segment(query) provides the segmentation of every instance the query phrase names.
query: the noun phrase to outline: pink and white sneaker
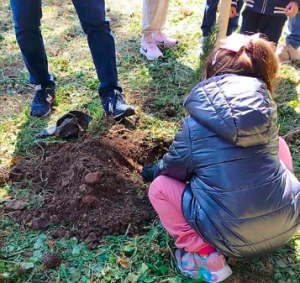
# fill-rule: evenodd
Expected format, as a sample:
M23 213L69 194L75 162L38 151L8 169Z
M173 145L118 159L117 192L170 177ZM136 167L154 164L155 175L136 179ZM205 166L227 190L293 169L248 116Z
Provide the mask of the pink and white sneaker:
M152 35L146 37L141 40L141 44L140 51L141 54L146 56L148 60L156 60L161 57L163 57L163 55L155 43Z
M227 278L232 274L232 270L227 264L224 256L217 252L213 253L206 257L201 257L198 253L192 252L188 252L183 249L176 249L175 255L179 269L185 275L194 279L201 279L207 282L212 283L216 283L221 282Z
M153 33L153 38L157 46L172 47L174 47L178 42L177 40L170 37L169 37L163 33L159 31L160 32L157 32Z

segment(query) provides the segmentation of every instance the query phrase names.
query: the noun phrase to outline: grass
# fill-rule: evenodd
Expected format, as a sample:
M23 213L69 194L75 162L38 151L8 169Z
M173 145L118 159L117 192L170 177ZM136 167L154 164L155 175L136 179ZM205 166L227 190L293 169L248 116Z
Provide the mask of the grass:
M96 136L109 130L103 121L103 111L96 91L98 83L87 44L72 5L70 1L48 0L43 2L43 23L42 28L48 55L50 69L58 78L57 100L53 114L48 119L37 119L29 116L29 106L32 96L32 87L28 84L26 71L14 36L9 5L7 1L0 0L0 166L8 170L22 158L33 158L37 153L34 146L40 141L33 136L43 128L53 123L68 110L82 110L94 118L89 128L89 135ZM55 241L49 235L49 231L37 232L15 223L6 215L1 215L4 201L8 196L25 198L33 205L39 205L39 196L31 195L29 182L28 187L21 191L17 191L9 184L5 184L0 190L0 282L35 282L161 282L178 283L197 282L180 276L170 251L174 248L173 241L158 223L154 223L147 234L133 238L125 236L111 236L104 239L96 250L89 251L84 243L80 243L74 238ZM120 1L108 0L107 5L109 18L116 38L119 79L126 95L126 100L137 107L137 115L129 119L129 123L136 134L142 132L154 138L172 139L179 125L181 119L185 114L182 107L184 97L199 79L202 66L199 62L197 52L204 0L170 1L168 33L178 38L180 43L176 48L164 50L164 58L154 62L148 62L139 53L139 37L141 22L141 1L136 0ZM235 275L229 279L227 283L300 283L300 238L298 234L284 247L268 256L250 261L230 261ZM281 67L276 95L279 108L280 134L285 135L299 127L300 94L300 62ZM59 268L46 270L41 266L41 255L52 249L62 255L62 263ZM299 134L287 136L294 159L295 172L300 178L300 149ZM193 11L192 15L184 16L181 11L183 3ZM43 142L50 143L63 142L49 137Z

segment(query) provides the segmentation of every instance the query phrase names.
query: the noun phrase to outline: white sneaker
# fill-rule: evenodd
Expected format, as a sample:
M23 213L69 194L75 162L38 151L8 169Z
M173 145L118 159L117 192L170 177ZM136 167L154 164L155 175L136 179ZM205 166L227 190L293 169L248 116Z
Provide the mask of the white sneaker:
M283 45L279 47L278 47L276 51L276 55L280 63L286 63L297 60L300 60L300 51L296 49L289 45Z
M159 46L161 45L165 47L173 47L179 42L176 39L169 37L163 33L161 32L155 32L157 33L153 33L153 38L157 46Z
M161 57L163 57L163 55L155 43L152 34L151 36L144 38L141 41L140 53L146 56L148 60L156 60Z

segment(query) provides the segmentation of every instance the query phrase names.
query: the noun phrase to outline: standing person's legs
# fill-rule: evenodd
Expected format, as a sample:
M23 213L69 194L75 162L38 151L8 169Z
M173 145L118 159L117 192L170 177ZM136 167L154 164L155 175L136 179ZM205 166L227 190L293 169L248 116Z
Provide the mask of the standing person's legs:
M48 64L45 50L43 40L40 29L42 14L41 5L41 0L11 0L10 2L12 11L15 29L16 37L18 43L22 53L24 61L29 72L31 76L34 80L34 83L38 85L46 83L50 78L48 70Z
M24 59L25 64L30 74L30 82L35 84L35 94L31 104L31 115L33 116L40 117L48 115L51 111L51 104L55 97L55 84L52 77L48 71L48 63L40 28L42 15L41 4L41 0L10 0L15 26L16 37Z
M263 33L263 34L267 35L268 39L276 44L277 44L279 40L282 33L283 28L287 18L284 16L273 16L261 15L261 18L259 28L259 32Z
M151 34L162 30L166 22L168 9L169 5L169 0L143 0L143 13L142 18L143 16L142 25L142 33L143 37L147 37L151 35Z
M300 13L298 13L295 18L290 18L288 21L288 31L286 39L286 45L290 45L291 46L295 49L298 49L300 46Z
M283 138L279 137L279 149L278 153L279 157L292 172L293 170L293 165L291 153L289 148L287 144Z
M118 85L118 78L116 64L116 59L115 42L108 23L106 22L105 15L105 4L104 0L87 0L83 1L79 0L72 0L84 31L87 35L88 42L97 73L99 79L101 83L99 90L100 94L110 89L116 89L120 91L122 90Z
M216 15L219 2L219 0L207 0L206 2L205 9L204 13L201 27L202 33L202 37L206 37L211 33L211 29L215 23L216 21Z
M257 33L259 28L260 17L261 15L251 10L246 8L243 12L242 15L243 19L242 21L242 25L240 31L241 34L250 34Z
M105 0L72 0L84 31L87 35L89 45L98 77L101 83L99 87L99 92L102 102L103 107L107 114L112 114L116 119L135 114L132 106L126 104L121 96L122 89L118 84L118 79L116 63L116 54L114 38L111 32L109 25L106 21L105 16Z
M229 19L228 30L227 28L227 33L226 35L228 36L232 34L234 32L235 32L238 27L239 20L239 16L232 18ZM240 14L240 12L242 8L244 3L243 0L238 0L237 3L236 9L238 14Z
M143 9L142 32L142 37L141 44L140 53L146 56L148 60L155 60L163 56L162 52L159 50L158 46L172 47L177 44L177 40L167 36L161 32L166 22L167 15L169 4L169 0L143 0Z

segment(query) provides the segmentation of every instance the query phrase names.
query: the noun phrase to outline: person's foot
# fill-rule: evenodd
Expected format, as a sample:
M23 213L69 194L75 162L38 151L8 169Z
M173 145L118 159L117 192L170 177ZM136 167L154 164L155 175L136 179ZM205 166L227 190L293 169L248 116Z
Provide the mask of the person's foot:
M108 116L112 116L115 120L120 120L126 117L131 116L135 114L135 110L133 106L127 104L124 100L121 93L117 90L111 90L106 94L101 97L101 99L102 105L105 111Z
M49 81L44 85L36 85L35 88L35 94L31 104L31 111L30 115L36 117L40 117L48 115L51 111L51 105L52 103L55 99L55 82L53 81Z
M300 50L298 50L294 48L290 45L283 45L279 47L278 47L276 51L276 55L280 63L286 63L300 59Z
M147 37L142 39L141 42L140 53L145 56L149 60L156 60L161 57L163 57L163 55L155 43L153 38L151 34L150 36Z
M179 249L175 251L175 255L179 269L185 275L194 279L201 279L205 281L205 282L209 282L214 283L221 282L227 278L232 274L232 270L227 264L224 256L217 252L213 253L206 257L201 257L198 253L192 252L187 252L183 249Z
M176 39L169 37L168 36L161 32L155 32L154 34L153 32L153 37L154 41L157 46L172 47L173 47L179 42Z

